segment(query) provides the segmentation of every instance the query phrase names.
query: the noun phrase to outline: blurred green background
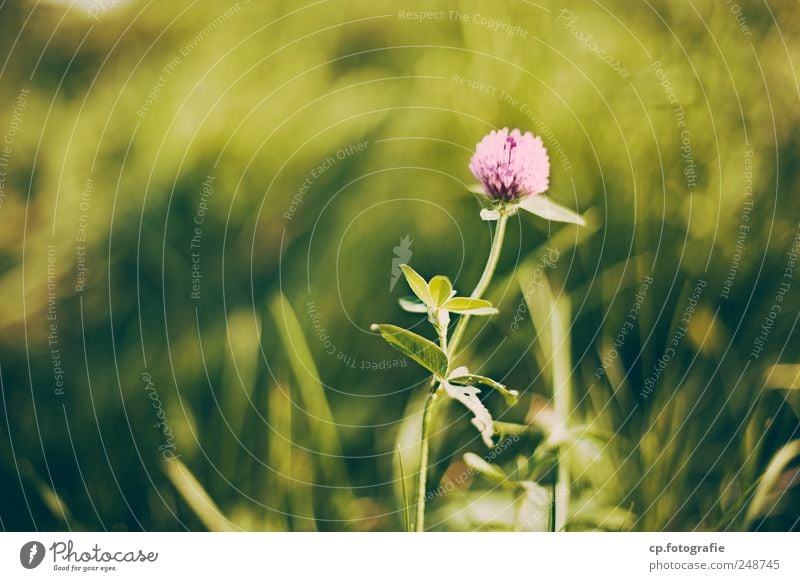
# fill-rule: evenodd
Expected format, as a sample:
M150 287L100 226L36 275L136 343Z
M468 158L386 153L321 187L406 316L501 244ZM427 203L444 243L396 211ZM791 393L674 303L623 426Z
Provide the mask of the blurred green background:
M798 281L794 241L800 233L798 193L800 14L794 1L596 3L455 1L63 2L6 1L0 5L0 131L4 136L0 201L0 367L3 412L0 416L0 524L4 530L403 530L400 448L408 487L412 489L425 373L368 330L373 321L426 327L396 306L406 283L391 284L393 259L407 260L423 275L447 274L463 294L472 290L486 259L492 227L481 220L467 165L475 143L493 127L522 127L543 137L552 161L550 196L588 216L586 228L551 224L528 215L513 218L491 294L502 313L471 328L460 361L522 392L521 402L508 410L490 393L485 401L514 442L491 458L501 477L464 454L489 455L463 408L444 405L434 431L428 525L433 530L547 530L555 451L559 449L570 471L570 530L796 530L800 524ZM569 385L575 411L560 419L551 403L554 382Z

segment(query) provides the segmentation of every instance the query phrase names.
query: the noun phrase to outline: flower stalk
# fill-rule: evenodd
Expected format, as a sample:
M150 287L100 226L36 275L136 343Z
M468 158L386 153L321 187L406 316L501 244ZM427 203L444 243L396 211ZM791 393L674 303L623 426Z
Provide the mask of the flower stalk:
M490 132L477 146L470 163L470 170L480 183L479 189L489 199L491 206L480 211L481 220L497 222L487 260L479 280L469 297L458 296L448 276L437 275L427 280L406 263L399 266L414 296L400 298L399 305L407 312L426 315L437 332L438 344L410 330L390 324L372 324L371 329L379 333L389 343L427 370L433 378L423 405L417 485L416 517L411 528L419 533L425 530L426 487L430 452L430 434L434 423L436 398L441 394L462 404L471 414L471 423L480 433L483 443L490 448L494 446L495 422L480 396L482 389L488 387L502 394L508 405L513 405L519 396L518 392L489 377L470 372L466 366L457 366L453 363L471 316L493 316L499 312L489 301L482 298L491 283L501 254L509 217L521 209L548 220L584 224L581 216L543 196L549 185L549 157L541 139L528 132L504 129ZM558 407L562 413L569 407L569 389L565 381L558 381L570 372L568 368L559 370L556 379ZM559 506L554 505L554 524L566 524L566 503L559 498ZM559 464L559 487L568 491L566 467ZM449 335L451 313L461 316Z
M414 527L415 532L424 532L424 527L425 510L426 500L427 471L429 459L429 443L430 429L432 421L433 409L437 391L439 386L435 385L429 391L426 397L423 412L421 434L421 443L419 465L416 516Z
M417 506L415 529L418 533L424 531L424 520L426 499L427 474L429 461L430 435L430 429L433 418L433 410L437 392L442 383L437 383L429 392L424 403L421 433L421 444L418 473ZM505 237L508 215L502 213L497 223L488 259L478 283L469 297L480 300L488 287L495 272ZM447 326L439 325L439 339L442 350L448 354L448 358L452 360L470 318L470 314L464 314L459 319L448 346L447 333Z
M508 218L508 214L502 213L497 223L489 256L481 277L475 288L471 294L471 298L480 299L483 295L488 287L494 274L500 255L505 236ZM455 327L447 352L449 356L453 358L465 331L470 315L462 315Z

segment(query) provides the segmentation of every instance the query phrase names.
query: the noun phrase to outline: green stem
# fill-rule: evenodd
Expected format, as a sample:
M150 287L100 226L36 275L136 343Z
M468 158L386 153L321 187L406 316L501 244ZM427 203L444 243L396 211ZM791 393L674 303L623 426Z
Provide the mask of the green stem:
M417 494L417 510L414 530L421 533L424 529L424 518L426 499L426 488L429 457L429 433L433 415L433 405L438 385L434 385L428 394L424 405L422 423ZM471 294L471 298L481 298L490 283L497 265L503 244L508 218L507 214L502 214L498 220L489 256L486 265L479 281ZM448 355L451 360L463 335L470 315L463 315L459 319L448 346L447 335L447 329L443 325L439 327L439 338L441 347Z
M440 346L446 354L448 349L447 331L447 327L444 325L440 325L438 328L439 340Z
M488 287L493 276L498 262L504 240L508 218L508 215L503 213L498 220L489 256L486 265L479 281L471 294L471 298L481 298ZM447 353L450 358L454 355L463 335L470 317L469 315L463 315L459 319L452 336Z
M415 532L424 532L424 518L426 498L426 492L427 472L429 457L429 434L433 407L437 385L430 389L425 401L422 420L421 443L419 466L417 496L417 511L415 523Z

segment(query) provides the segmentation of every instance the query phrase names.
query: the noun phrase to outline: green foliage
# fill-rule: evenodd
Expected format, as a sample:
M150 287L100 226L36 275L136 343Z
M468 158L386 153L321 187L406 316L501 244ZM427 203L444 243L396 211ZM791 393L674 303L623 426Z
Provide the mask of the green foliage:
M530 196L524 199L518 207L545 219L551 221L571 223L583 226L586 223L584 218L571 210L555 202L546 196Z
M564 206L554 201L548 196L544 194L524 197L518 204L498 206L494 209L483 208L480 214L481 218L486 221L498 220L503 213L512 215L521 209L549 221L570 223L582 226L587 225L584 217ZM481 186L477 186L471 189L474 193L482 193Z
M498 313L488 300L474 298L456 297L451 281L446 276L438 275L427 281L406 263L399 266L420 303L407 299L400 299L400 307L409 312L428 312L428 318L438 333L441 347L409 330L386 324L372 324L371 329L379 332L389 343L433 374L434 381L440 383L433 394L443 393L464 405L473 415L471 422L478 430L486 446L492 447L494 431L492 415L478 397L480 390L474 385L483 384L497 390L512 404L518 394L508 390L501 384L487 377L470 374L466 367L460 367L449 374L450 362L446 351L450 312L465 315L490 315Z
M404 263L400 267L411 289L420 300L430 309L435 308L437 304L434 298L429 285L422 276L417 273L414 269Z
M460 314L475 315L493 315L498 313L498 310L492 306L491 302L483 299L477 299L462 297L453 297L442 304L441 307L449 312Z
M464 454L464 460L468 467L482 475L495 484L504 485L508 480L508 475L497 465L489 463L483 458L471 452Z
M508 405L513 405L517 400L519 393L515 390L510 390L504 385L491 378L484 376L470 373L468 369L462 366L452 371L448 377L448 382L458 385L473 385L478 384L487 386L499 392L505 399Z
M432 305L436 308L440 308L444 307L451 302L450 297L452 297L454 293L451 281L446 276L438 275L432 278L428 285L432 301Z
M373 324L372 330L380 332L384 339L400 351L411 358L433 374L435 378L440 379L446 377L448 368L448 361L446 353L433 342L412 332L394 325L384 324Z

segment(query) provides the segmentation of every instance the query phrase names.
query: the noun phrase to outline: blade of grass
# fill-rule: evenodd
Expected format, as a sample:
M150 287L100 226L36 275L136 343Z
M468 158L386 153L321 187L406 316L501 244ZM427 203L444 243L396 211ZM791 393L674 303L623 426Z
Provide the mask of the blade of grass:
M770 504L772 494L776 484L784 470L796 457L800 456L800 440L795 440L783 446L772 458L763 474L759 485L747 510L745 521L745 529L749 529L757 518L761 516L768 516L775 503Z
M207 527L210 532L229 532L241 530L228 520L192 473L179 459L173 459L165 464L165 474L181 496L201 522Z
M56 491L47 484L38 475L31 464L26 460L20 462L20 471L25 479L32 483L33 486L39 495L41 500L55 519L62 520L69 529L73 519L68 507Z
M338 507L345 507L354 500L350 487L339 435L324 387L295 311L282 293L277 293L269 303L269 309L274 321L297 386L302 403L310 424L308 432L316 436L316 445L319 452L319 465L327 483L336 485L337 502L332 504Z
M258 382L259 362L259 353L261 322L257 314L245 310L241 310L231 314L227 319L226 330L228 349L224 357L223 384L224 388L221 393L222 407L227 425L232 435L238 438L242 437L248 410L252 405L253 392ZM237 463L241 458L230 449L229 438L220 438L220 457L223 474L236 474Z
M408 466L418 466L422 447L419 438L421 426L421 421L426 394L426 390L418 390L410 397L402 415L395 439L395 446L405 451L404 460ZM410 509L412 513L410 519L412 532L416 525L413 515L415 505L411 505ZM395 474L395 478L402 478L399 470ZM412 483L416 484L416 478L412 475ZM413 494L409 499L411 503L414 499Z
M571 310L567 293L560 293L558 297L554 296L546 276L542 277L541 287L534 293L525 293L525 286L530 275L527 268L519 268L518 279L529 310L539 346L538 359L542 368L549 371L549 378L553 387L553 407L559 423L557 430L568 431L568 419L571 413L571 359L569 329ZM570 492L568 464L563 457L565 445L560 445L556 482L553 492L554 518L552 526L556 531L563 531L566 527L569 510L569 496Z
M267 464L271 469L268 473L266 487L268 505L277 509L266 514L267 530L289 531L291 518L290 501L292 448L291 444L292 408L289 383L280 380L276 383L270 382L267 395L267 419L269 426L267 437Z
M267 419L270 427L267 443L268 456L267 465L271 467L266 488L268 492L268 505L276 509L267 514L267 530L317 531L313 501L313 483L315 479L315 467L311 457L304 449L294 446L294 408L291 388L287 381L279 381L269 386Z

